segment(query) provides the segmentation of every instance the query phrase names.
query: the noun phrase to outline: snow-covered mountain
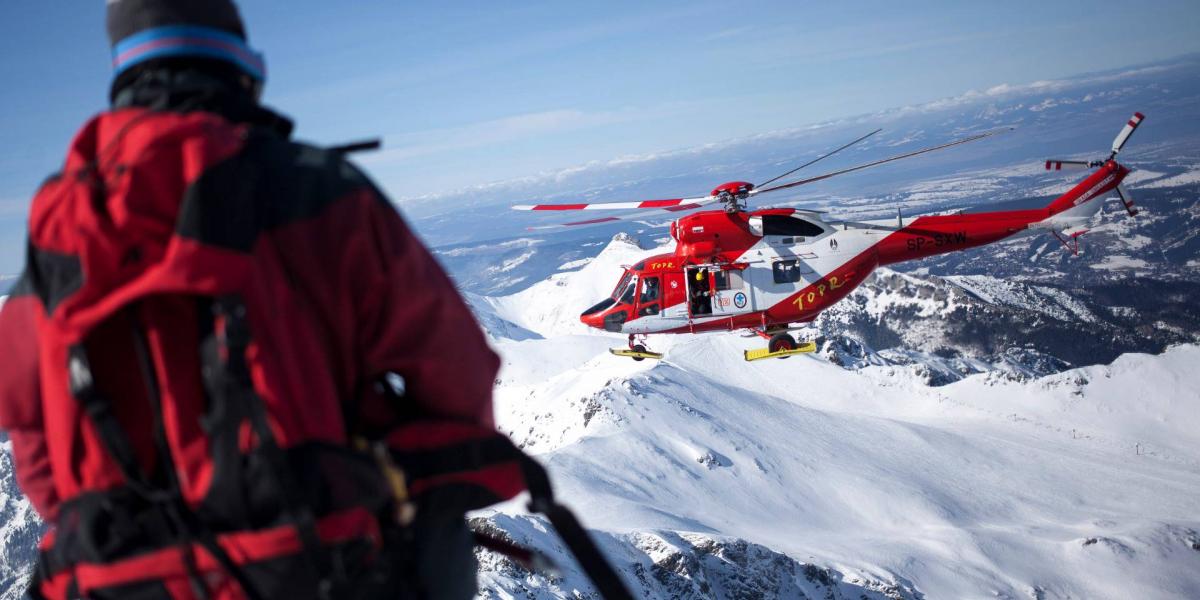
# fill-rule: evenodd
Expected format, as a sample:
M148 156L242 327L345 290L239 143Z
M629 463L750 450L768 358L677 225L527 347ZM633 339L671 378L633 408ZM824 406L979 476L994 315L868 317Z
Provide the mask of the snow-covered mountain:
M44 527L29 502L25 499L16 485L11 454L11 445L6 436L0 436L0 468L0 551L0 599L7 600L21 598L34 564L36 546Z
M978 360L979 373L939 387L927 386L926 364L894 365L886 357L845 368L833 353L745 364L740 351L762 343L730 334L655 338L653 344L668 354L662 362L635 363L606 353L624 342L620 336L583 332L573 309L607 293L596 277L653 252L619 239L580 269L554 275L514 295L474 299L504 364L496 392L500 427L549 465L564 499L576 507L635 591L650 598L1181 598L1200 594L1200 382L1198 345L1179 345L1158 356L1130 353L1111 363L1039 377L1017 376ZM481 552L486 598L589 598L588 588L540 519L522 514L516 504L477 518L477 524L543 550L566 566L557 577L531 576L498 557ZM894 303L920 305L913 318L991 321L995 316L967 309L1019 288L967 278L951 283L886 272L843 304L887 311ZM1030 288L1041 315L1078 306Z

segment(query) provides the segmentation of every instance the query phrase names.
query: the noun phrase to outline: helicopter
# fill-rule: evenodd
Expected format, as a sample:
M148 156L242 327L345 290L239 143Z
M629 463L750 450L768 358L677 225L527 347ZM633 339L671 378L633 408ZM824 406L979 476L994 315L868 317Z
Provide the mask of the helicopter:
M848 173L990 137L1005 130L993 131L784 184L777 181L878 133L878 129L759 185L739 180L719 185L706 196L633 202L517 205L514 210L551 211L639 209L672 212L688 211L719 203L724 207L679 217L670 224L670 234L676 245L674 252L652 256L626 268L609 297L582 312L580 320L592 328L628 334L628 349L612 349L612 353L638 360L663 358L661 353L646 349L645 337L650 334L678 334L746 330L767 340L767 347L744 351L746 361L785 357L817 349L812 341L800 345L790 333L813 321L820 313L847 296L878 267L986 245L1034 228L1050 231L1066 249L1078 255L1079 239L1100 209L1103 197L1115 190L1130 217L1137 215L1132 196L1121 182L1132 171L1115 159L1145 116L1136 112L1119 132L1106 159L1090 161L1046 160L1046 170L1095 169L1075 185L1042 208L955 214L923 215L907 220L898 212L895 219L866 221L832 220L820 211L792 208L747 209L748 201L759 195L790 189ZM603 217L529 229L584 226L642 217Z

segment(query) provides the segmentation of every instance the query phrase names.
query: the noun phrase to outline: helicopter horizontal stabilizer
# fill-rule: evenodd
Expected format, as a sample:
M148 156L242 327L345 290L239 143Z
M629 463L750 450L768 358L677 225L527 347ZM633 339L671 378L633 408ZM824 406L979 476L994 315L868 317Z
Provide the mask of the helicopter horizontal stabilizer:
M1089 161L1061 160L1051 159L1045 161L1045 170L1081 169L1100 167L1103 163L1099 161Z
M1077 226L1062 230L1062 235L1071 238L1076 238L1090 231L1089 227L1081 226Z
M1081 225L1064 229L1061 233L1057 230L1051 230L1051 232L1065 249L1078 256L1080 247L1079 238L1090 230L1086 227Z

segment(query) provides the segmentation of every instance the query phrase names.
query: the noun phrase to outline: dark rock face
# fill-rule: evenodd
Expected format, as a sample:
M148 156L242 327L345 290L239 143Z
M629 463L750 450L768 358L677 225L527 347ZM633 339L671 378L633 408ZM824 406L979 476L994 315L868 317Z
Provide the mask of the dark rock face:
M1078 366L1109 363L1124 352L1159 353L1171 345L1200 341L1200 191L1200 186L1186 186L1146 192L1138 197L1144 213L1134 220L1108 214L1087 237L1087 254L1076 257L1064 251L1044 235L1024 235L999 244L879 270L847 298L821 315L816 322L820 352L830 361L848 368L885 364L910 366L931 385L942 385L979 372L998 371L1015 378L1037 377Z
M685 600L709 600L715 598L737 600L809 599L917 600L924 597L909 585L848 577L835 569L801 562L766 547L739 539L668 531L654 531L615 536L601 534L596 536L602 548L625 578L627 585L637 598ZM472 528L512 543L539 548L553 559L563 570L554 574L531 573L508 559L487 551L477 551L482 571L481 596L485 598L513 597L530 599L573 598L599 598L540 518L497 516L490 518L477 517L471 520Z

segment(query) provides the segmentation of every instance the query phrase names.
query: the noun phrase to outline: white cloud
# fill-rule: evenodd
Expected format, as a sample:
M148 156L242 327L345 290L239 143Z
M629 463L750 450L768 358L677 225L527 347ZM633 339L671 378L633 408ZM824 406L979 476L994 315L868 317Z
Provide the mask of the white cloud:
M388 149L362 158L362 163L376 166L405 160L415 157L502 144L531 137L555 134L644 118L646 113L634 110L590 112L573 109L560 109L512 116L460 126L385 136L385 145Z
M1168 70L1172 67L1165 64L1110 73L1055 80L1040 80L1023 84L1002 83L988 88L982 92L973 89L957 96L953 96L917 105L912 105L881 111L875 114L880 116L911 112L923 112L959 106L987 98L997 98L1035 92L1051 93L1081 86L1114 82L1132 77ZM1104 94L1086 96L1082 101L1086 101Z

